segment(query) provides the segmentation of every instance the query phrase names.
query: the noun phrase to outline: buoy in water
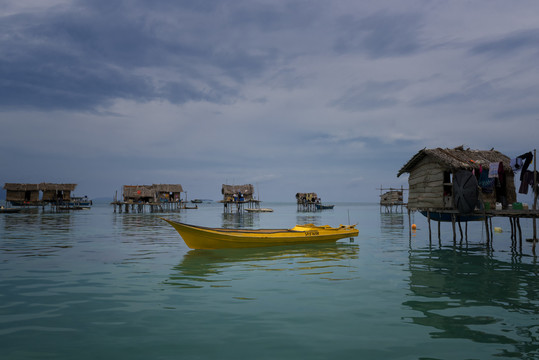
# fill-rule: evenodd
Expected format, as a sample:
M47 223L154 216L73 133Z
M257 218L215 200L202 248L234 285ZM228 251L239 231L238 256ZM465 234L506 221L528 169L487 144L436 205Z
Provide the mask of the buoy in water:
M412 230L416 230L417 228L416 224L412 224L411 227Z
M498 233L501 233L502 232L502 228L500 227L494 227L494 231Z

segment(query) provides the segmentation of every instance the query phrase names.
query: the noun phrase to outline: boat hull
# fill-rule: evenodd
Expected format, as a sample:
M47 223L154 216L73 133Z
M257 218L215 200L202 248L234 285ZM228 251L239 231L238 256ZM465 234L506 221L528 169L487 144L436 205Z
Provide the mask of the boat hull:
M319 210L333 209L335 205L326 205L316 204L316 208Z
M343 238L358 236L358 231L354 225L350 226L341 225L338 229L327 226L316 226L312 224L298 225L291 229L270 229L250 230L209 228L190 225L177 222L166 219L163 219L176 229L189 248L196 249L248 248L257 247L280 246L294 244L333 242Z
M451 222L453 221L451 213L434 212L430 212L430 214L427 214L427 211L420 211L420 213L426 217L430 216L431 220L442 222ZM460 222L476 221L480 221L484 220L484 216L480 215L460 215L456 214L455 217L455 221Z

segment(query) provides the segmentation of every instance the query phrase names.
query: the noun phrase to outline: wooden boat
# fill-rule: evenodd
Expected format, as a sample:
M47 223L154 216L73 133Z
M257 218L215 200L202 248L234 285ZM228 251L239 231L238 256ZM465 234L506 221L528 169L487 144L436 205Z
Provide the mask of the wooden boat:
M186 224L162 218L164 220L174 227L186 243L188 247L195 249L245 248L254 247L262 247L295 244L314 243L333 242L343 238L358 236L359 231L354 227L357 225L341 225L335 228L328 225L320 226L316 226L313 224L297 225L290 229L229 229L205 227Z
M19 208L6 208L2 206L1 208L0 206L0 213L17 213L21 211L21 209Z
M335 205L316 204L316 209L320 210L329 209L333 209Z
M273 209L269 208L245 208L245 211L250 212L273 212Z

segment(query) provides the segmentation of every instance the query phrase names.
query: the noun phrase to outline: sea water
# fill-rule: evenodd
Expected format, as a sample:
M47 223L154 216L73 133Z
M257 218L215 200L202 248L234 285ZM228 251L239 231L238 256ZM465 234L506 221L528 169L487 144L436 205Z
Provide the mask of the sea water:
M431 240L427 220L419 214L381 212L378 204L337 203L334 209L315 212L298 212L294 203L264 203L264 207L273 207L274 213L225 214L221 204L200 204L198 209L169 213L115 213L109 204L97 204L90 210L67 212L44 211L0 215L0 358L6 359L409 359L539 359L539 287L537 259L532 256L530 243L512 245L508 219L494 219L494 225L505 231L494 234L492 247L487 247L482 223L469 223L467 238L453 240L452 226L445 223L441 225L441 241L437 235L437 223L431 223ZM358 224L359 236L329 244L230 250L193 250L188 248L174 229L159 217L205 226L255 228L289 228L298 223L313 223L320 225ZM531 221L522 220L524 238L531 237ZM417 224L417 230L411 233L409 223Z

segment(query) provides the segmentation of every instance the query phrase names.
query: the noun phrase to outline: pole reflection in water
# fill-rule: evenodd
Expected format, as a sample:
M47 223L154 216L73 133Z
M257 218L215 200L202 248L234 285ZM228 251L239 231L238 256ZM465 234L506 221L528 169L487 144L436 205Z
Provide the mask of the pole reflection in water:
M496 343L499 351L493 355L522 358L523 354L539 356L539 317L539 280L536 266L518 261L506 262L489 257L481 248L456 249L452 248L444 248L437 250L410 250L410 286L414 299L405 301L403 304L419 312L421 316L411 317L413 324L432 327L431 338L464 339L479 343ZM508 345L504 350L499 344Z
M239 212L235 213L222 213L222 228L251 228L259 226L259 213L246 213Z

